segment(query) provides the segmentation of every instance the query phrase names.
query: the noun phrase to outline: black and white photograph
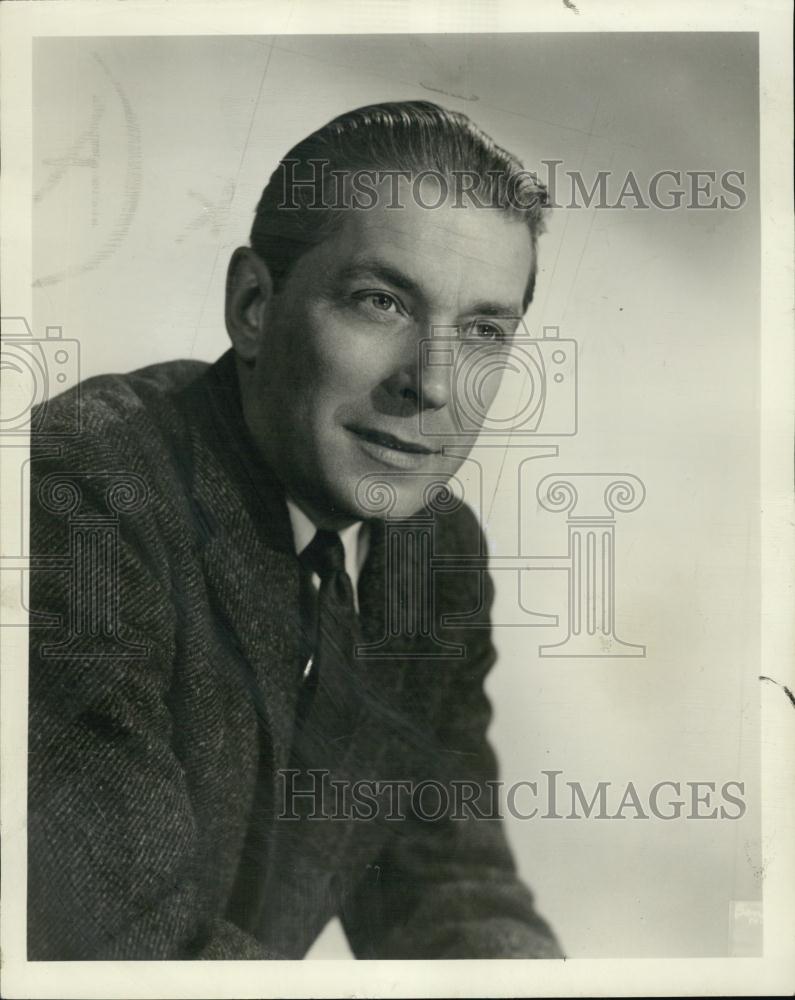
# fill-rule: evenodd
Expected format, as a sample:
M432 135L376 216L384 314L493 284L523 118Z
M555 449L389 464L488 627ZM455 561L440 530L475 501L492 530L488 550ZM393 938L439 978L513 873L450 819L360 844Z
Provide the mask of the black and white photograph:
M795 988L793 857L792 145L791 11L782 3L633 9L617 3L481 4L211 4L49 1L3 5L2 469L2 619L3 995L8 997L777 995Z

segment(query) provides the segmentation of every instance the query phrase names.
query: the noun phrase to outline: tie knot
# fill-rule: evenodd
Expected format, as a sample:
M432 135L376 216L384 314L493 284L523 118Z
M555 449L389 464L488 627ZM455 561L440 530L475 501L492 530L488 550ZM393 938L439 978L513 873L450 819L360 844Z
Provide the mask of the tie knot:
M333 574L345 571L345 550L338 532L323 530L318 530L312 541L301 554L300 559L302 564L320 577L321 581L325 580Z

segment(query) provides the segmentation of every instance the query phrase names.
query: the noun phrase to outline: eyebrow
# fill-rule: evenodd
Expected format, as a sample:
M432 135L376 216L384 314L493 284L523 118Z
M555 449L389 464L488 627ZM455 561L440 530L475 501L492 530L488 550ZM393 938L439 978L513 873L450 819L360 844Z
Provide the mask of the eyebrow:
M475 315L514 320L520 320L523 312L514 305L512 306L496 303L483 301L475 303L464 315Z
M341 280L349 280L367 275L421 298L427 297L420 285L402 272L385 262L378 260L370 260L349 264L338 273ZM508 304L483 300L475 303L460 315L467 316L486 316L507 319L520 319L524 311L515 304Z
M338 275L343 280L348 280L366 275L370 275L395 287L422 297L423 293L419 285L402 272L388 264L374 260L355 263L347 266Z

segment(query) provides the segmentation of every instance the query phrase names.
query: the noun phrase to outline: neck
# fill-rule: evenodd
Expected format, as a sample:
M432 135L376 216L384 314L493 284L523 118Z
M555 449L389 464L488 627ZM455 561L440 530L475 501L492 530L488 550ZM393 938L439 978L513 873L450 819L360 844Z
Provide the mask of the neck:
M305 514L313 523L319 529L331 531L339 531L343 530L361 519L338 512L331 512L326 509L322 509L291 493L287 493L289 500Z

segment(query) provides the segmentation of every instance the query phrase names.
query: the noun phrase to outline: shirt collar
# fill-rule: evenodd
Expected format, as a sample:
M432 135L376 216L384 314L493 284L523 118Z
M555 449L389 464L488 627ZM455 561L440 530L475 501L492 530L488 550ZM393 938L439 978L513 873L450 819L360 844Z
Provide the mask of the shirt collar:
M351 580L355 595L359 576L366 557L368 535L367 531L362 530L365 526L364 522L359 521L338 532L344 548L346 571ZM318 529L308 516L290 499L286 499L287 506L292 527L296 554L300 555L313 539Z

